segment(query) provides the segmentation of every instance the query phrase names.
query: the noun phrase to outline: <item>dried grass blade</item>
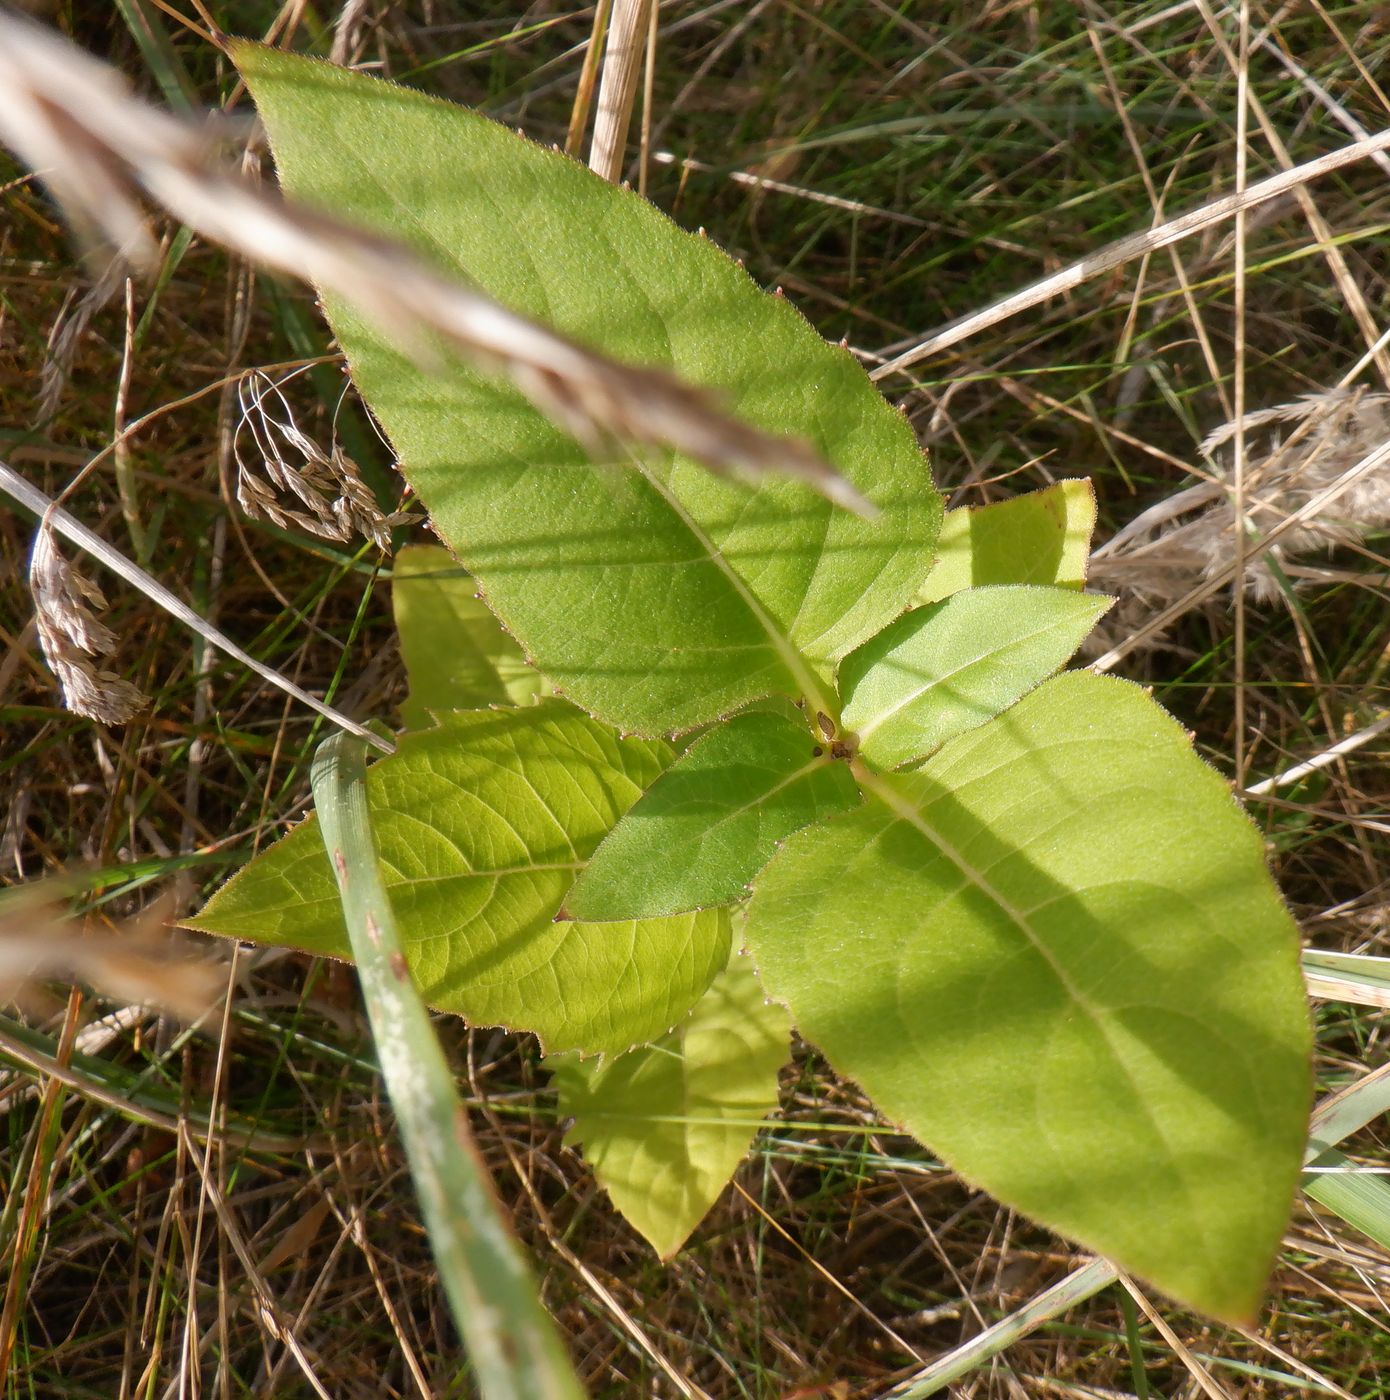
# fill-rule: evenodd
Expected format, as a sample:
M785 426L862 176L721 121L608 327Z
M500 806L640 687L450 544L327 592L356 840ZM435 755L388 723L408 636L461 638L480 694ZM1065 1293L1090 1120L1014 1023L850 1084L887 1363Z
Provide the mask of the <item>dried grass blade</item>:
M1360 748L1390 730L1390 714L1383 714L1370 724L1350 736L1331 745L1309 759L1244 789L1241 796L1246 799L1266 795L1292 785L1309 775L1329 766L1338 759Z
M190 941L165 931L165 920L172 912L171 900L161 899L116 929L84 924L63 914L57 888L47 884L20 888L19 894L32 892L28 899L11 897L0 914L0 1003L23 1004L32 986L50 980L88 984L104 997L135 1005L157 1007L189 1023L196 1023L217 1005L225 978L219 967L200 958Z
M261 264L348 299L419 358L436 358L431 341L437 336L474 361L507 374L536 407L589 444L608 438L672 447L717 472L778 473L798 477L838 505L871 516L875 508L807 442L772 435L722 413L709 394L658 370L612 361L438 273L401 242L369 234L329 215L301 207L209 161L205 135L134 97L119 74L56 36L12 14L0 12L0 136L41 174L80 232L103 235L123 256L150 264L156 252L140 199L149 196L190 229Z
M410 1164L440 1275L484 1400L576 1400L583 1394L521 1253L507 1227L426 1008L412 982L388 898L380 881L367 801L364 753L361 744L336 734L319 747L310 775L324 842L332 862L380 1062Z
M1018 314L1039 305L1125 263L1178 242L1347 165L1390 149L1390 129L1357 141L1249 186L1245 191L1227 195L1148 230L1124 238L984 308L950 322L931 335L907 344L890 345L885 353L893 355L870 374L877 382Z

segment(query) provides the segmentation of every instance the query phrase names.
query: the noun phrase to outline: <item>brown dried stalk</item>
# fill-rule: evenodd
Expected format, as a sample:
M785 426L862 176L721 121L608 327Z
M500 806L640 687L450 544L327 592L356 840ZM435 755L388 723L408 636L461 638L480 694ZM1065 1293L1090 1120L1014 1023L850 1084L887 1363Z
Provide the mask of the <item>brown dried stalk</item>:
M610 21L589 163L589 168L609 182L616 182L621 174L631 115L640 75L650 0L615 0Z
M475 361L504 371L533 403L588 445L610 438L669 446L718 471L775 472L799 477L840 506L871 515L873 507L806 442L770 435L720 412L709 395L659 371L612 361L435 272L403 243L363 232L340 220L287 201L210 161L206 135L133 97L122 76L36 24L0 10L0 135L41 174L76 226L91 239L102 234L124 258L151 263L156 249L141 203L146 195L202 236L349 301L418 356L427 355L431 331Z
M111 671L99 669L93 658L107 657L116 649L117 637L96 616L91 607L104 608L107 602L97 585L72 567L59 552L51 525L45 518L37 533L30 561L29 582L35 600L37 629L44 657L60 683L68 710L106 724L123 724L150 702L137 687Z

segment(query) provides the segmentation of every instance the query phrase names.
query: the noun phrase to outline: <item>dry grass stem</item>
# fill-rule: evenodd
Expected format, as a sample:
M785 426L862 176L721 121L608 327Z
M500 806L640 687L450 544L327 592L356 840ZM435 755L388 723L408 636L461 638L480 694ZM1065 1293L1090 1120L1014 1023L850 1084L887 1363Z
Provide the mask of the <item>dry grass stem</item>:
M97 585L73 567L59 552L51 524L45 519L37 532L30 560L29 581L35 605L38 636L45 659L61 686L68 710L105 724L124 724L151 702L139 688L115 673L101 668L95 662L115 652L117 636L96 617L92 607L104 608L107 602Z
M142 191L199 234L255 261L349 300L420 358L433 359L431 332L479 363L504 371L533 403L592 448L609 438L670 446L716 471L785 473L802 479L840 506L870 515L873 507L806 442L771 435L721 413L707 394L661 371L612 361L435 272L403 243L367 233L327 215L289 202L210 162L207 135L135 99L118 73L27 21L0 12L0 135L40 173L82 234L107 239L120 256L150 266L156 247L141 204Z
M639 81L646 39L647 15L652 0L614 0L609 26L588 167L607 181L616 181L621 175L631 116Z

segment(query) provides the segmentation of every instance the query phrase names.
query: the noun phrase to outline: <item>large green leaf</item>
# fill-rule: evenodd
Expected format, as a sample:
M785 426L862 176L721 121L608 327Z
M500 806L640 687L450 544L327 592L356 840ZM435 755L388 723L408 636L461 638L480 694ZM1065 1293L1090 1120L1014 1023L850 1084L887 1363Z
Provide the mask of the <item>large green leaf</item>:
M802 723L769 713L749 713L722 724L700 739L655 782L601 843L565 902L572 917L595 920L649 917L725 903L742 897L781 839L820 818L858 805L859 792L846 766L830 757Z
M334 298L324 303L357 382L399 452L402 467L444 537L528 655L577 703L627 730L651 735L688 729L774 691L829 701L824 677L838 659L902 611L930 569L941 507L909 425L881 399L848 351L824 343L785 300L763 294L734 262L704 239L684 233L647 202L474 113L345 69L239 43L234 53L268 128L282 183L294 196L403 239L511 306L622 359L660 366L719 392L733 411L762 428L807 438L881 510L874 520L857 518L789 479L765 479L757 488L714 477L688 460L613 450L598 464L506 384L457 366L424 373L377 328Z
M624 740L563 702L551 700L521 709L443 714L436 728L403 737L398 753L374 765L368 772L368 793L382 874L420 992L433 1004L479 1023L535 1031L549 1049L613 1054L657 1038L682 1018L727 960L730 936L727 914L719 910L658 920L597 924L554 922L561 900L600 839L664 766L671 750L659 742ZM311 819L253 862L217 893L190 926L214 933L339 957L351 956L335 885L317 822Z
M1297 959L1298 935L1265 869L1261 841L1216 774L1196 757L1180 727L1132 684L1079 671L1050 680L1000 717L950 742L914 775L870 776L865 807L791 837L756 882L747 938L769 992L788 1004L800 1031L867 1090L878 1105L974 1182L1199 1309L1230 1320L1252 1316L1287 1218L1303 1148L1310 1088L1309 1023Z
M945 514L938 542L938 561L918 595L918 601L929 604L969 587L1014 584L1053 584L1080 589L1084 584L1096 511L1095 494L1088 479L1062 481L1023 495L979 507L961 507Z
M844 727L857 735L862 757L879 768L892 768L930 753L950 738L995 716L1065 663L1113 600L1060 588L1001 586L969 589L910 612L844 659L839 672Z
M674 1256L717 1198L746 1153L762 1118L778 1106L778 1071L787 1059L789 1026L785 1009L767 1000L748 958L736 956L678 1028L649 1048L638 1049L604 1066L572 1056L546 1062L555 1073L561 1115L575 1119L569 1138L579 1142L615 1206L664 1259Z
M477 594L477 585L441 546L423 545L404 547L393 560L392 599L401 652L409 680L410 693L400 710L408 729L428 728L432 722L431 711L526 704L543 692L544 679L536 669L527 665L521 652Z

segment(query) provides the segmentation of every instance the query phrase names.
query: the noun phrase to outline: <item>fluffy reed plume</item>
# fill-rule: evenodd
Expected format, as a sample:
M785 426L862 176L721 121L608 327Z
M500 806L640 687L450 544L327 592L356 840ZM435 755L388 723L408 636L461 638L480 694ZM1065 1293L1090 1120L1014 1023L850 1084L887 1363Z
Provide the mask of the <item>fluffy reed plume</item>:
M190 941L165 929L173 904L162 899L116 928L66 916L54 882L44 882L12 892L0 914L0 1004L37 1005L43 1003L42 983L53 980L85 983L102 996L121 1003L155 1007L188 1022L196 1022L218 1003L225 978L220 968L193 955Z
M1360 540L1390 522L1390 395L1337 389L1246 415L1246 554L1243 587L1256 602L1268 603L1280 596L1286 569L1299 559ZM1229 422L1212 432L1198 449L1223 473L1219 478L1188 488L1144 511L1092 556L1088 578L1091 587L1118 594L1120 600L1087 646L1092 650L1105 650L1136 630L1150 617L1184 598L1195 587L1229 569L1235 556L1235 527L1228 474L1230 449L1238 428Z
M118 73L33 23L0 10L0 136L40 173L81 234L106 238L123 257L149 265L156 249L140 198L149 197L194 231L255 261L346 298L418 356L427 355L432 332L473 360L504 371L536 406L589 445L610 438L671 446L717 471L776 472L800 477L840 506L871 514L873 507L806 443L770 435L718 412L709 396L660 371L613 362L435 272L406 246L280 198L210 160L206 135L134 98Z
M37 532L30 561L29 581L36 608L36 623L41 647L49 666L61 684L68 710L106 724L124 724L150 701L136 686L110 671L100 669L94 661L114 652L118 639L96 616L91 607L105 608L105 598L96 584L76 570L59 552L51 525L44 521Z
M237 385L241 414L232 446L238 470L237 500L250 517L265 519L285 529L297 526L322 538L347 542L360 533L385 553L391 553L390 530L424 518L407 512L383 513L352 459L335 443L327 453L299 428L281 387L258 369L247 374ZM257 448L259 470L242 455L241 429L247 429ZM294 497L305 509L287 505L278 492Z

